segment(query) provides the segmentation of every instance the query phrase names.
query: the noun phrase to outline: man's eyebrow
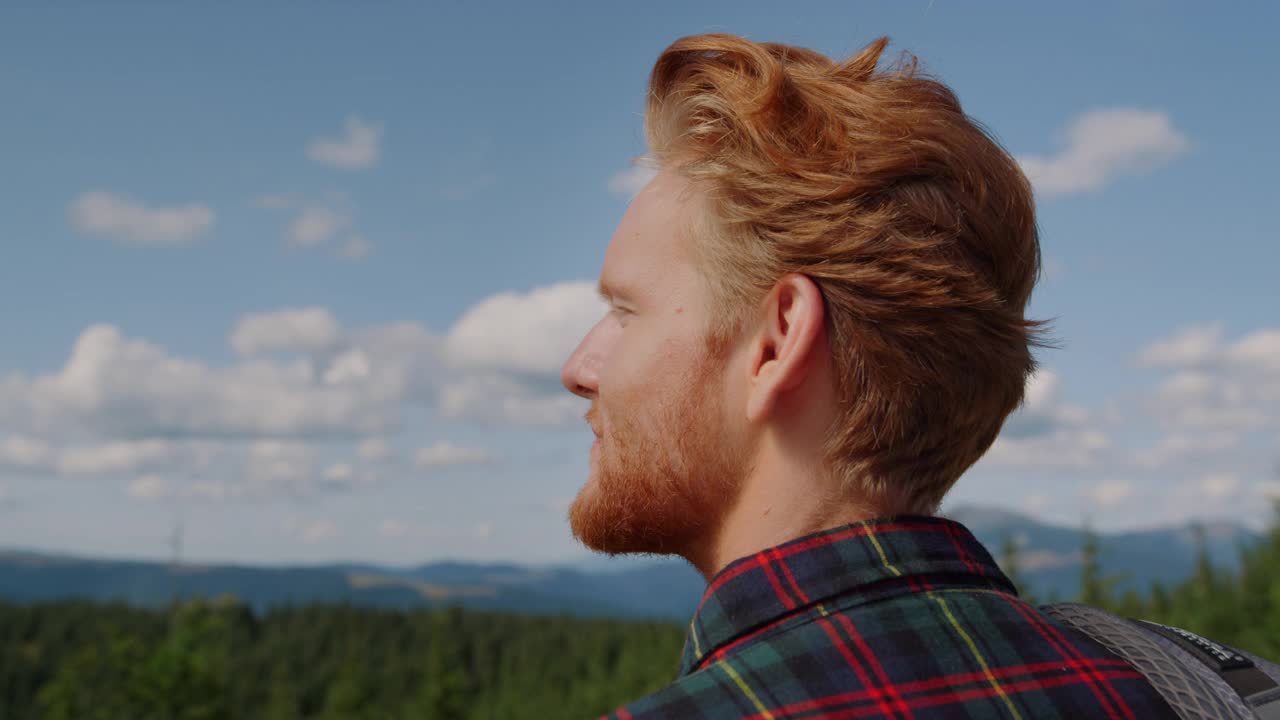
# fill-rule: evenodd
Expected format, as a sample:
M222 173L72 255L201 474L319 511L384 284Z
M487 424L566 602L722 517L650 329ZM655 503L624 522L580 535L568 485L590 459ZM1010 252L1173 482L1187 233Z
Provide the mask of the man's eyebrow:
M600 297L607 301L615 298L630 299L630 294L626 287L611 285L603 279L599 279L597 286L597 292Z

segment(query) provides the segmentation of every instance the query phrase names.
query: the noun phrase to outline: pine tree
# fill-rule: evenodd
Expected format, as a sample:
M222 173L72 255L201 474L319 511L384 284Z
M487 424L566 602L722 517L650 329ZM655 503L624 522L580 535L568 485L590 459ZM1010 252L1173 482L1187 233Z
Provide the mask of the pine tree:
M1010 581L1018 591L1020 597L1026 602L1032 605L1036 605L1037 601L1021 571L1020 554L1020 542L1010 533L1006 533L1002 539L1001 550L1001 557L999 564Z
M1107 609L1113 608L1113 599L1114 587L1119 580L1113 576L1104 576L1102 572L1100 538L1090 524L1086 523L1083 533L1079 602Z

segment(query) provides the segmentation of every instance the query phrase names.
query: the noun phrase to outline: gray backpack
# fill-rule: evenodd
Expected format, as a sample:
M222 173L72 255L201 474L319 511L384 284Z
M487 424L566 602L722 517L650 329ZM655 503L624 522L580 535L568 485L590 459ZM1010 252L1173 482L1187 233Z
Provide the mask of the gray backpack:
M1144 676L1182 719L1280 720L1280 666L1251 654L1214 642L1188 631L1142 620L1130 620L1092 606L1075 603L1060 603L1039 607L1042 613L1061 624L1082 632L1130 663Z

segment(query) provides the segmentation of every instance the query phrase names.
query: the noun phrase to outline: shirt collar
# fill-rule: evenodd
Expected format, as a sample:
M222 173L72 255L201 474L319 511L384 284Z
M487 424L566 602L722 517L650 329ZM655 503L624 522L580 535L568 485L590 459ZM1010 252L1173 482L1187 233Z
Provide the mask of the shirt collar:
M1018 594L987 551L964 525L942 517L899 516L843 525L807 535L732 561L711 579L688 628L680 668L680 677L699 669L708 656L779 625L822 604L837 602L843 608L902 594L933 589L971 586Z

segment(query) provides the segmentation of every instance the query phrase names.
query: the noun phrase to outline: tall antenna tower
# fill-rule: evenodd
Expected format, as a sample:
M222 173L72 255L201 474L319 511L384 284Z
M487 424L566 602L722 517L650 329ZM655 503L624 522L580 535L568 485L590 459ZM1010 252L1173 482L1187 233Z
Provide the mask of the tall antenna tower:
M180 513L175 512L173 529L169 538L171 554L171 560L168 572L168 577L170 588L170 595L167 613L167 634L171 639L174 635L177 628L176 624L180 599L180 583L184 528L184 523Z
M178 602L180 595L180 582L185 524L181 514L175 514L173 529L170 535L169 542L171 553L171 560L169 569L170 591L170 604L175 607Z
M171 572L177 572L181 565L183 543L184 523L181 516L176 516L174 523L174 527L170 537L171 559Z

